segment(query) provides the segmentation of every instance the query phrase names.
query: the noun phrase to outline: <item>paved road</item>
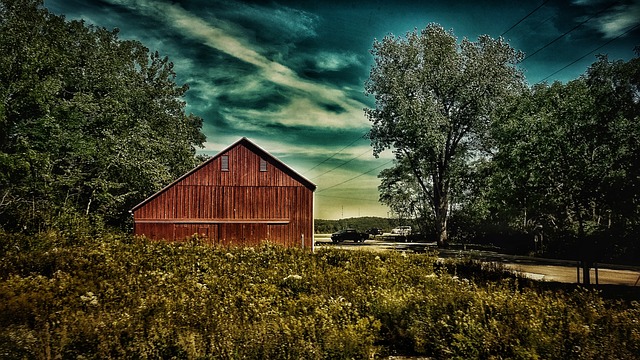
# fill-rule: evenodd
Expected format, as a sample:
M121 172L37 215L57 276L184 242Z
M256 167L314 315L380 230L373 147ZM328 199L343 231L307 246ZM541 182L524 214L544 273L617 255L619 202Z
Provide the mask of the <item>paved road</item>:
M500 254L495 252L485 251L440 250L438 255L444 258L459 257L476 259L481 261L502 263L508 268L527 277L537 280L570 283L576 283L578 275L576 261L548 259ZM329 234L315 234L316 248L327 246L337 247L347 249L377 251L395 250L400 251L422 251L426 248L436 248L436 243L401 243L378 240L368 240L363 243L355 243L348 241L338 244L332 244ZM615 265L599 264L598 273L598 284L636 286L640 287L640 267L628 267ZM591 269L591 278L594 283L596 278L595 269Z

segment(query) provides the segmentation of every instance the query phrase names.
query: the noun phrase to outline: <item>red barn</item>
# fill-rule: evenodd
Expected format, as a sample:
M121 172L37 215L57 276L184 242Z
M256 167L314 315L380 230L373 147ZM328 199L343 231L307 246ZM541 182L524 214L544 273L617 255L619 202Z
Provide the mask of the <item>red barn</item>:
M266 240L287 246L313 248L313 203L316 186L276 158L247 139L243 138L131 209L134 217L134 233L153 239L180 240L196 234L207 239L211 244L234 245L256 245Z

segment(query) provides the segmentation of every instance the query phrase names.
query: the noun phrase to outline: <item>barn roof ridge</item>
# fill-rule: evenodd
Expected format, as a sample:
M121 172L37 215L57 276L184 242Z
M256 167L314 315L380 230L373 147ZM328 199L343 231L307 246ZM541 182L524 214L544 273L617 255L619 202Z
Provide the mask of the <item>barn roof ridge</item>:
M220 151L216 154L184 174L138 204L133 207L130 212L134 211L176 184L208 164L233 148L243 143L248 145L262 154L267 156L284 168L286 172L301 183L306 187L315 192L317 186L312 182L276 157L246 137L243 137Z

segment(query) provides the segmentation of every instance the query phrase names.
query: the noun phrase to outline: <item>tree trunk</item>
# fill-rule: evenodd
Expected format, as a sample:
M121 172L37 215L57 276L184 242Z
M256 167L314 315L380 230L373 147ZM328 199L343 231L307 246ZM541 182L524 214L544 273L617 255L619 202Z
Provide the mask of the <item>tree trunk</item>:
M586 242L586 238L584 228L584 222L582 214L579 207L577 205L575 206L578 219L578 244L581 248L578 250L581 260L583 275L583 285L588 286L591 284L590 277L590 270L592 262L591 259L591 251L590 247Z
M437 243L438 247L446 247L448 244L447 219L448 219L448 198L447 194L440 194L434 197L435 202L434 207L436 212L435 217L435 222L437 239Z
M583 278L583 285L589 286L590 284L590 275L591 261L585 259L581 261L582 266Z
M437 243L438 247L442 248L447 246L448 242L447 230L446 225L446 218L440 217L439 216L436 220L436 226L438 237Z

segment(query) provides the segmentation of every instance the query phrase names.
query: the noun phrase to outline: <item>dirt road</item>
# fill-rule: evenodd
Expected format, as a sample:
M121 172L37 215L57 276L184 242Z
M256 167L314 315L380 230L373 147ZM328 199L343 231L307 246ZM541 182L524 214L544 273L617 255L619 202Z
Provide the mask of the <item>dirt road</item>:
M495 252L483 251L440 250L439 256L449 258L453 257L470 258L482 261L502 263L506 267L522 275L535 280L568 283L576 283L578 278L577 264L575 261L537 258L531 257L500 254ZM380 240L368 240L363 243L355 243L348 241L338 244L332 244L329 234L316 234L315 239L316 249L326 246L338 247L345 249L377 251L395 250L400 251L412 251L418 249L435 248L436 243L399 243ZM613 265L599 264L597 277L598 283L601 284L635 286L640 286L640 267L628 267ZM591 273L592 282L596 283L596 271L592 268ZM580 280L582 276L580 271Z

